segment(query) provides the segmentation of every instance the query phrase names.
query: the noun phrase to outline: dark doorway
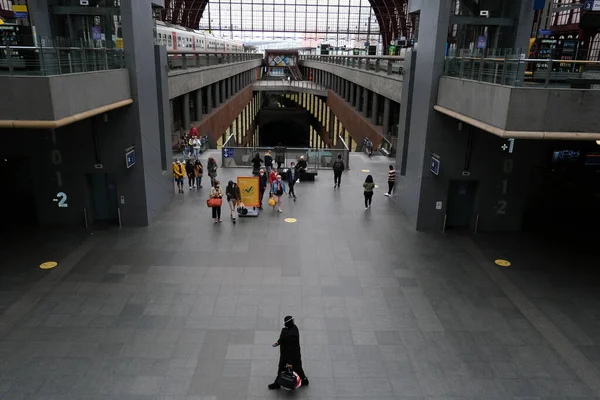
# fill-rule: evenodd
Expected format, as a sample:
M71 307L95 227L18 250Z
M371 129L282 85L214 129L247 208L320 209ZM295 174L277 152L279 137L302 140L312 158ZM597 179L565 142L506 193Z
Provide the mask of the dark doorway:
M259 118L260 140L259 139L260 146L275 146L281 143L287 147L304 147L308 146L310 135L310 130L309 115L308 111L296 108L280 107L278 108L267 108L260 111Z
M35 200L34 187L29 160L21 157L0 157L0 220L1 230L5 230L10 229L14 226L37 226L38 222L37 209Z
M97 174L87 174L87 178L89 187L89 192L91 196L92 212L90 216L90 223L97 225L114 225L118 224L118 199L116 185L113 175L102 173Z
M472 227L475 201L478 183L477 181L451 181L449 188L447 206L447 212L446 229L468 229Z

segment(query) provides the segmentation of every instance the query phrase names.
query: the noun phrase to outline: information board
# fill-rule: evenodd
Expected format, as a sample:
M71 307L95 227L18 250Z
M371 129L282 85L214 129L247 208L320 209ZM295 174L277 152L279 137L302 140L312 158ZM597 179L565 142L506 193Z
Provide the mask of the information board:
M237 177L237 182L240 189L241 196L242 202L246 207L260 207L260 198L259 177L253 176L251 177Z

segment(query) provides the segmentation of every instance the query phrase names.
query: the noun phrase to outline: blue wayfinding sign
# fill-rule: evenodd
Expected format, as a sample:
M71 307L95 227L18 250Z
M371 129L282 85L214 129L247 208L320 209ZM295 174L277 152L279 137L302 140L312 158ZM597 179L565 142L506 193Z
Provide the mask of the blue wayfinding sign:
M479 36L478 39L477 44L477 48L480 49L484 49L486 48L487 38L486 36Z
M583 8L586 11L600 11L600 0L585 0Z
M552 31L548 29L541 29L538 31L540 35L545 35L545 36L553 34L552 33Z
M440 166L440 162L439 158L434 155L432 155L430 165L430 171L436 175L439 175Z
M223 157L226 158L233 158L234 156L234 149L230 148L224 148L223 151Z
M131 168L135 163L136 159L135 158L135 149L133 148L131 148L126 150L126 166L127 168Z

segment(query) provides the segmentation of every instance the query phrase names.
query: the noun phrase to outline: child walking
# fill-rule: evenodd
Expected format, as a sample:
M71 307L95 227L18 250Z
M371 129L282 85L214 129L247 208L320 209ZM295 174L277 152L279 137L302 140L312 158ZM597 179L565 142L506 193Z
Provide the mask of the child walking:
M373 191L375 186L372 175L368 175L363 185L364 191L365 206L365 210L368 210L371 206L373 194L374 193Z

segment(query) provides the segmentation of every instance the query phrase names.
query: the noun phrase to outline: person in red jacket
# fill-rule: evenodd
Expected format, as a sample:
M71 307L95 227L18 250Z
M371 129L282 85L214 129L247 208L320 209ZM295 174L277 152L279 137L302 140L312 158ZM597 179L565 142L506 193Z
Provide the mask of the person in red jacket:
M277 172L273 169L272 169L269 175L269 182L272 187L273 182L277 180Z

